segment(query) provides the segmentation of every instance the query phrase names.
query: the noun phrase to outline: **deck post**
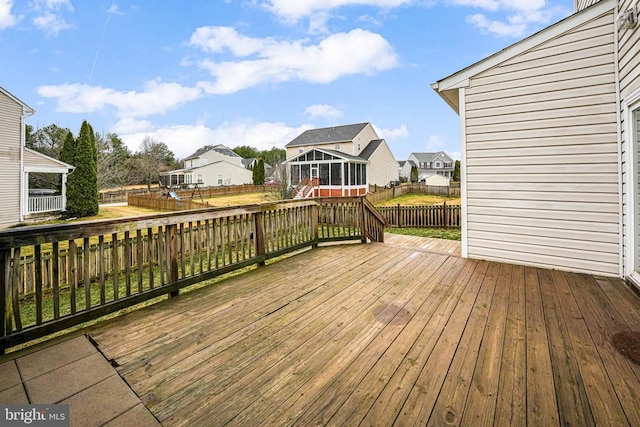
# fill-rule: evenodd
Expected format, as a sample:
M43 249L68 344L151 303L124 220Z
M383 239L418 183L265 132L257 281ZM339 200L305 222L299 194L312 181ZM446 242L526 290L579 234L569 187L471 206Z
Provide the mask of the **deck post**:
M262 256L266 253L265 246L264 220L264 212L255 212L254 215L254 220L255 228L254 232L255 238L255 248L257 256ZM265 261L263 260L258 262L258 267L265 266Z
M365 210L364 200L363 200L365 196L361 196L359 201L360 205L360 211L361 231L362 235L361 238L361 243L367 243L367 230L368 232L367 226Z
M168 253L169 263L168 267L169 269L168 280L169 284L177 282L179 273L178 270L178 241L177 224L171 224L167 226L168 243L166 242ZM176 297L179 295L179 290L174 290L169 293L169 298Z

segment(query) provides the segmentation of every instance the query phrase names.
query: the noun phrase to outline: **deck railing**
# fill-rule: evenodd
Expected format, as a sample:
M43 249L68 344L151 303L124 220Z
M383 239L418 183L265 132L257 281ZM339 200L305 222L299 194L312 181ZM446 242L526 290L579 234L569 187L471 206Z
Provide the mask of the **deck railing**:
M0 353L9 347L61 330L165 294L176 295L180 289L250 265L264 265L266 260L327 241L381 239L384 222L361 197L348 198L314 199L224 208L203 209L112 220L28 227L0 232L0 296L2 315L0 319Z
M57 211L62 211L64 208L64 198L61 194L56 196L30 196L28 199L28 214L39 213Z
M461 224L461 205L449 205L445 202L440 205L414 206L403 206L403 205L379 207L377 209L379 213L383 216L388 226L394 227L417 228L431 227L446 228L460 228Z

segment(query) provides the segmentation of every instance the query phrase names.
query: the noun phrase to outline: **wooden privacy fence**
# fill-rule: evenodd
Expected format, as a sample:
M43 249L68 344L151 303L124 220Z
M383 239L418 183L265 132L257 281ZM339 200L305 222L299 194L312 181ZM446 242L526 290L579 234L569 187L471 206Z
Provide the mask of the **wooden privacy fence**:
M363 197L348 198L312 199L226 208L215 208L176 212L113 220L19 228L0 232L0 298L2 315L0 319L0 352L11 346L61 330L165 294L174 295L182 288L251 265L264 265L266 260L307 247L315 247L322 241L381 239L385 221Z
M261 192L267 192L278 191L278 186L274 185L259 185L246 184L242 185L222 186L213 186L201 187L196 190L187 188L175 190L178 195L181 199L185 199L193 197L200 197L201 194L203 198ZM122 190L104 191L99 194L99 203L114 203L127 201L127 195L158 194L166 189L154 187L149 190L146 188Z
M207 202L203 203L194 200L184 199L177 200L170 197L161 197L157 195L135 194L129 194L127 197L127 205L165 211L175 211L201 209L209 206Z
M460 197L460 189L459 185L441 186L434 186L422 184L403 184L393 187L387 187L369 186L369 192L367 195L367 199L372 203L376 204L409 193L419 194L440 195L450 197Z
M415 228L438 227L449 228L460 228L461 224L461 207L458 205L447 205L446 202L441 205L417 206L401 206L401 205L376 208L384 218L388 226L396 227Z

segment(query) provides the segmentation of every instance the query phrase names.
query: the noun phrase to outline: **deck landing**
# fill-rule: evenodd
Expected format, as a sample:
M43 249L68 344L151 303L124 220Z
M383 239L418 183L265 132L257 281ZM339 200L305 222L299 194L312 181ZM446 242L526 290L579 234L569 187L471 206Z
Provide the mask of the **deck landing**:
M621 281L571 273L464 259L418 247L418 242L393 237L383 244L327 246L229 279L216 286L195 291L102 324L88 331L105 355L119 363L118 371L163 425L422 425L426 424L495 425L640 425L640 368L617 352L609 339L617 332L640 329L640 298Z

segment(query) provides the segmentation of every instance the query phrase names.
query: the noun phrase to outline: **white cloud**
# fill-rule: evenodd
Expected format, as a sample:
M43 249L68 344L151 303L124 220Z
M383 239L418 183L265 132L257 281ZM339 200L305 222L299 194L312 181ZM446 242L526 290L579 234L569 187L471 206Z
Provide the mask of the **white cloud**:
M53 98L57 100L57 112L85 113L101 111L109 107L117 109L117 117L144 117L156 114L162 114L171 109L202 97L202 90L196 87L186 87L176 83L164 83L157 79L146 83L142 92L132 91L124 92L98 86L92 86L79 83L43 86L38 87L37 91L39 95L48 98Z
M185 124L154 127L142 121L140 130L128 133L122 132L125 128L121 122L110 131L117 132L130 149L134 151L138 150L143 139L148 136L165 143L173 151L177 158L184 158L203 146L209 144L223 144L232 148L242 145L248 145L261 150L266 150L276 147L282 148L285 144L312 126L307 124L296 127L292 127L280 122L246 122L241 121L233 123L227 122L214 129L208 127L203 124ZM130 122L125 126L130 126L134 123Z
M498 17L489 17L484 13L476 13L467 17L467 22L485 32L501 36L517 38L537 27L547 25L559 17L568 15L571 11L561 7L548 5L547 0L449 0L452 4L480 9L488 13L498 14Z
M407 138L409 134L406 124L402 124L399 128L391 129L380 128L374 125L373 125L376 132L380 138L383 138L387 140L394 140L398 139Z
M411 4L414 0L267 0L265 4L268 10L289 22L296 22L302 18L307 17L320 12L327 12L341 7L352 6L369 6L381 8L394 8Z
M333 119L338 118L342 116L342 111L341 111L334 107L326 104L317 104L309 106L305 109L305 114L312 119L317 117Z
M272 38L253 38L240 35L235 29L227 27L200 27L195 32L188 43L201 49L206 53L225 54L242 59L234 61L217 61L208 57L199 62L200 67L209 71L216 81L203 83L199 87L212 94L228 94L265 83L275 83L287 81L302 81L312 83L329 83L347 75L370 74L396 67L398 62L392 46L381 35L357 28L347 33L336 33L325 38L317 44L312 44L306 39L294 41L279 41Z
M106 12L110 14L124 15L124 13L120 11L118 6L114 1Z
M18 18L12 14L11 10L13 5L13 0L0 0L0 29L4 29L13 26L18 22Z
M71 0L39 0L34 3L34 9L38 12L38 16L34 17L32 21L35 26L39 29L50 35L56 36L60 31L72 28L72 25L68 23L62 15L64 10L71 12L75 11L70 1Z

